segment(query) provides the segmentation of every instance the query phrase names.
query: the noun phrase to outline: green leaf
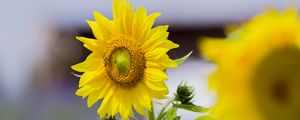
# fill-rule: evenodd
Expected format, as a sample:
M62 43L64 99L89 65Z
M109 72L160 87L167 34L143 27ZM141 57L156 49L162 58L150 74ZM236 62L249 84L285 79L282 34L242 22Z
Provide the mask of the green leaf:
M211 116L207 115L204 116L202 116L195 119L196 120L216 120L218 119Z
M205 108L205 107L198 106L191 104L177 104L173 103L173 106L177 108L188 110L193 112L197 112L202 113L208 112L209 108Z
M168 120L178 120L178 118L180 119L179 115L178 117L177 115L177 108L173 107L172 107L166 112L165 119Z
M82 75L81 75L71 72L71 74L75 76L80 78Z
M169 99L164 105L160 111L156 120L163 120L161 119L165 118L166 112L167 111L165 111L170 104L174 101L174 97L173 97Z
M187 60L187 57L188 59L193 52L194 51L192 51L191 50L188 54L181 58L173 60L178 64L180 64Z

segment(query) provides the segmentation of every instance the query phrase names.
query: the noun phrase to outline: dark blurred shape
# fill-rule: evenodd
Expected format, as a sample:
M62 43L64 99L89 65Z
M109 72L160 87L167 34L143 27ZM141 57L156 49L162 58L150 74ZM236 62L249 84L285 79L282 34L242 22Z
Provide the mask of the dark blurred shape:
M178 58L183 56L189 52L189 51L193 51L192 57L199 57L200 53L199 54L199 49L197 48L197 44L200 37L225 37L225 35L223 31L223 26L208 27L194 26L196 27L181 28L173 27L171 26L169 30L170 34L169 39L180 45L180 47L170 51L169 54L172 58Z

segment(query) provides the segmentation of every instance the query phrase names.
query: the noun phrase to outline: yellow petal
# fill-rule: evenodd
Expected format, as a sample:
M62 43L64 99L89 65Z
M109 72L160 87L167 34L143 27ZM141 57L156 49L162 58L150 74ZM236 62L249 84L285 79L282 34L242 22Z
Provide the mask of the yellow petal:
M144 80L144 83L147 87L148 91L151 95L152 96L158 99L165 99L167 94L169 93L167 86L163 83L165 82L160 81L159 83L159 81L155 82Z
M132 98L133 91L131 87L131 89L123 88L119 87L121 88L119 88L115 91L115 95L113 96L117 97L116 102L120 103L119 104L118 109L123 120L124 119L129 119L129 115L130 117L132 113L133 115L132 109L132 105L131 101L133 101L133 96Z
M102 46L100 46L98 47L98 46L95 39L88 38L84 37L80 37L76 36L76 39L84 43L84 45L88 50L93 51L97 51L97 49L100 49L98 48Z
M163 26L158 26L152 29L151 30L147 36L146 41L143 43L142 48L146 50L144 51L149 51L155 48L161 44L162 44L163 41L167 40L167 38L169 34L167 31L168 27L167 25Z
M176 62L169 58L170 57L166 54L164 55L156 61L160 62L160 64L169 68L179 67L178 66L178 64Z
M109 91L110 91L112 87L115 87L114 82L113 84L111 80L109 80L109 78L105 80L103 80L102 84L103 85L98 87L101 87L101 91L98 92L100 92L99 97L102 98L106 96Z
M106 71L104 67L100 68L98 69L100 70L90 72L90 71L85 72L81 77L79 83L79 87L81 87L85 85L93 86L95 87L99 86L99 85L103 80L107 79L107 76Z
M98 115L99 113L100 118L104 118L106 114L108 111L108 106L114 93L116 89L116 86L115 86L111 87L111 88L106 95L103 100L101 104L101 105L97 111Z
M138 7L135 16L134 14L133 25L133 31L134 35L133 35L135 39L140 39L143 28L144 27L144 23L146 16L147 13L145 8L143 7Z
M131 36L133 36L133 23L134 15L134 11L131 5L128 3L126 7L126 10L123 12L125 12L123 18L124 22L123 23L124 34Z
M97 39L102 40L103 38L102 37L103 35L101 34L103 34L100 29L96 21L94 21L86 20L86 21L90 27L93 33L93 34L96 38Z
M96 103L100 98L99 97L99 92L96 91L90 94L89 95L87 101L88 108L89 107L90 107Z
M72 66L70 67L74 70L79 71L77 72L93 71L101 67L102 65L103 67L103 61L99 55L100 54L92 53L86 58L86 60L85 61Z
M168 32L163 32L163 33L156 35L155 35L149 39L147 39L147 40L142 46L143 49L145 49L145 51L150 51L156 48L160 45L165 41L166 41L169 34Z
M132 104L132 105L136 111L140 114L144 116L147 116L147 112L146 114L145 110L141 104L139 104L140 99L138 99L139 97L138 98L139 94L138 90L139 90L137 87L135 88L131 90L130 89L130 94L129 96L127 95L129 98L126 99L130 99Z
M116 32L114 29L112 22L109 20L104 16L100 13L96 11L94 11L94 16L97 23L99 27L100 31L101 32L105 34L105 36L113 36L114 32L115 34Z
M166 96L168 93L168 91L164 93L159 91L149 90L149 92L151 95L153 97L157 99L165 99L168 97Z
M165 40L158 46L157 47L167 48L165 49L172 49L180 47L178 46L180 45L176 44L169 40Z
M120 102L119 103L118 98L117 89L115 93L116 94L112 97L112 101L110 101L114 104L111 104L111 114L114 115L118 113L119 112Z
M148 90L156 91L164 93L168 93L168 90L166 86L162 81L158 82L153 82L149 80L145 79L144 78L143 83L147 86Z
M152 60L150 59L146 61L146 65L147 67L156 68L160 70L163 70L167 68L171 68L178 67L178 64L176 62L169 58L169 56L165 54L166 55L164 55L157 60Z
M147 76L147 78L154 80L159 80L163 79L164 80L168 79L168 77L165 72L162 71L154 68L146 68L145 71L145 76Z
M137 83L137 92L138 96L136 97L138 97L138 101L140 105L141 105L149 111L151 111L151 106L152 108L151 101L152 101L149 93L148 90L147 90L145 85L141 82Z
M167 31L169 27L168 25L163 25L161 26L157 26L152 29L151 30L148 36L147 35L147 39L150 39L151 37L160 35L166 32L167 32Z
M157 48L151 51L146 52L145 55L146 59L149 60L157 60L158 59L167 53L169 49L163 48Z
M113 6L113 19L115 20L119 19L119 15L121 15L119 12L119 8L122 7L122 4L121 0L114 0L113 4L112 8Z
M126 19L123 18L126 18L126 11L127 13L126 9L127 7L126 3L127 5L126 1L120 1L118 0L114 2L113 7L113 14L114 24L117 29L115 30L117 30L119 34L123 34L125 33Z
M142 106L137 103L133 103L134 109L140 114L144 116L147 116L147 114L145 110Z
M146 113L144 108L143 105L142 105L138 102L142 100L138 98L141 98L137 96L139 96L139 91L138 93L139 88L137 87L135 88L132 90L131 89L131 93L129 97L131 97L128 99L131 99L132 103L133 106L136 111L140 114L144 116L147 116L147 113Z
M150 70L152 69L148 70L150 69L146 69L144 74L143 78L150 81L155 82L163 81L167 79L167 75L163 72L162 71L157 69L155 71L158 73L154 73L158 75L156 76L154 76L152 72L155 72ZM162 76L164 77L161 77Z
M122 119L127 120L129 119L130 113L131 111L132 113L132 108L130 103L126 102L122 102L120 106L120 111L122 112L120 112Z
M89 95L91 91L92 93L94 90L95 89L89 86L85 86L81 88L80 88L76 91L76 95L80 96L84 96L84 97Z
M166 67L161 65L156 61L147 60L146 63L146 67L149 68L157 68L161 70L166 68Z
M85 83L91 79L93 78L94 72L88 71L87 71L83 73L80 78L79 82L79 86L77 87L83 87L84 83Z
M155 21L155 19L161 15L161 13L154 13L146 17L145 24L144 22L145 25L142 29L142 31L140 39L141 40L145 41L147 37L147 36L149 33Z

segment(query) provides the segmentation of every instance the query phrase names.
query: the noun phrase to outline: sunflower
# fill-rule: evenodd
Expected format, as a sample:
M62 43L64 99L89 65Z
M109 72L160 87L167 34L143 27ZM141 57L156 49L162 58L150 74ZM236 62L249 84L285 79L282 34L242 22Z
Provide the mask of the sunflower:
M156 18L161 15L159 13L155 13L148 15L144 7L138 7L135 13L128 1L115 0L113 3L113 20L109 20L100 13L94 12L95 21L87 21L96 39L81 37L77 37L91 53L84 61L71 67L73 69L79 72L83 72L79 82L79 88L76 92L77 96L87 97L87 104L89 108L98 101L102 99L102 102L97 112L101 118L108 116L115 116L118 112L123 119L129 119L129 117L134 117L133 109L141 115L147 115L146 110L151 111L152 103L152 98L162 99L165 98L168 93L168 89L164 82L168 77L164 71L166 68L177 67L177 63L169 58L169 57L166 53L171 49L179 47L180 46L167 39L169 33L167 32L168 26L159 26L152 28Z
M205 38L199 45L200 49L203 53L203 56L215 63L217 67L215 72L209 78L209 84L211 88L217 92L217 100L210 113L222 120L300 120L300 24L296 10L290 8L283 12L279 12L273 9L270 9L263 13L258 15L239 27L231 27L231 31L226 39L218 38Z

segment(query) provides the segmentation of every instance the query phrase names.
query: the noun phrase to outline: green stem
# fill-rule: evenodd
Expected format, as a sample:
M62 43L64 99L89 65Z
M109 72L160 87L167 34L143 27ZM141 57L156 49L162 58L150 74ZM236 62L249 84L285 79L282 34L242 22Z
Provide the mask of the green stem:
M152 102L151 105L151 111L148 111L148 116L149 120L155 120L154 111L154 107Z
M165 110L169 105L170 104L174 101L175 98L174 97L170 99L169 99L163 107L160 112L156 120L162 120L162 118L163 118L165 114L164 113Z

